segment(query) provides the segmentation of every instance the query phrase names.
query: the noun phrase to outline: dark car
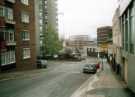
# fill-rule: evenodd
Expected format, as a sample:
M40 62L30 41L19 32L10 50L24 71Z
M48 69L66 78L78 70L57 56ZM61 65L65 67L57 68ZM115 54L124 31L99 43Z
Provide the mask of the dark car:
M40 58L38 58L37 61L37 68L47 68L47 60Z
M83 73L96 73L97 71L96 64L86 64L83 69Z

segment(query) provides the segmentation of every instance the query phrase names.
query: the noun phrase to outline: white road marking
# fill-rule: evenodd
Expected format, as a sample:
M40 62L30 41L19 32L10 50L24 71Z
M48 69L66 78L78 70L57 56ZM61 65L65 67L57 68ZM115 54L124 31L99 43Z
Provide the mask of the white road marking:
M80 88L75 91L71 96L72 97L83 97L83 94L84 96L86 92L91 90L95 88L91 86L95 83L95 82L99 80L97 76L98 75L93 75L93 76L89 78L86 82L82 84Z

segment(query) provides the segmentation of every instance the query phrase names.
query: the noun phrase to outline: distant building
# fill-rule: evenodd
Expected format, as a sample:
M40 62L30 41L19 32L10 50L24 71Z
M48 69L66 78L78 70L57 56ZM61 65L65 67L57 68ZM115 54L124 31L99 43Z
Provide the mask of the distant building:
M3 70L9 68L15 68L18 70L31 69L36 68L36 53L35 34L35 20L34 9L34 5L35 5L33 0L0 0L0 66L1 70Z
M72 48L75 53L76 51L80 53L82 53L80 54L84 57L90 56L94 56L92 55L96 56L96 54L95 54L97 51L97 46L96 42L91 40L88 35L74 35L70 37L69 40L66 41L66 47L68 47Z
M90 56L97 57L98 48L97 47L97 41L95 40L91 40L90 39L89 44L87 48L87 56Z
M120 18L119 16L121 23L119 24L121 24L122 40L122 57L123 71L123 75L122 73L123 78L127 84L129 88L135 92L135 83L134 85L135 79L135 73L134 75L135 67L135 0L120 0Z
M103 26L105 27L101 27L97 28L97 43L99 51L97 52L107 53L105 54L109 53L112 54L112 27L110 26Z

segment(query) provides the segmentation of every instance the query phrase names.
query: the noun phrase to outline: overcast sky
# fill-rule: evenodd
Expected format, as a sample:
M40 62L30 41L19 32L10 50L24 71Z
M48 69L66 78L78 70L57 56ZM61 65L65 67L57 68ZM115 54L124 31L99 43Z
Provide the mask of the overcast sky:
M97 27L101 26L112 25L112 18L114 13L117 6L117 0L58 0L58 10L59 24L59 28L60 36L64 37L65 34L65 37L68 37L72 35L90 35L92 37L96 37L96 31Z

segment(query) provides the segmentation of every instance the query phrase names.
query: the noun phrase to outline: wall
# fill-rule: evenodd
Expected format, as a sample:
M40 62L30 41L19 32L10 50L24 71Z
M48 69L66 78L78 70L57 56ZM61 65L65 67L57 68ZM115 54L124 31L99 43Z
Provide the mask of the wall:
M20 0L16 0L15 6L14 9L15 13L14 14L16 23L15 27L16 31L16 42L17 40L16 47L16 64L17 70L24 70L35 69L36 67L36 38L35 33L36 35L35 30L35 15L34 10L35 6L34 4L34 0L29 0L29 5L27 6L21 3ZM26 11L28 12L30 17L29 18L29 23L27 24L21 22L21 13L22 11ZM31 52L31 58L25 59L23 59L23 55L22 51L24 47L26 47L30 48ZM23 32L24 30L28 30L28 31L30 34L30 40L28 41L22 41L21 34L22 30Z
M135 93L135 72L134 74L135 68L135 56L131 55L129 55L128 58L128 87L134 91Z

